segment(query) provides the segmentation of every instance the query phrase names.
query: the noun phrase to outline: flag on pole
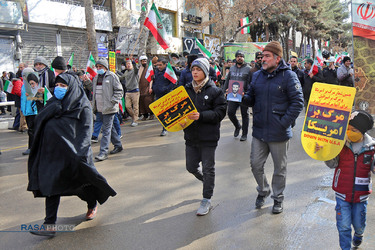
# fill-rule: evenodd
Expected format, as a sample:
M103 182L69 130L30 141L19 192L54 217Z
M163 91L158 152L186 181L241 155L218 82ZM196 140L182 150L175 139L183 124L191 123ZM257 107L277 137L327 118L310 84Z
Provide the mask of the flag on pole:
M13 88L14 86L12 82L8 80L6 80L4 86L4 91L10 93L10 94L14 94Z
M72 68L73 65L74 53L73 51L68 61L67 65L70 65Z
M321 65L319 66L323 66L324 64L324 59L320 50L321 49L318 49L316 55L316 59L317 59L319 64Z
M166 78L174 84L177 82L177 77L170 63L168 61L168 63L164 76Z
M154 74L153 65L152 66L152 61L150 61L145 77L148 82L151 82L151 78Z
M166 31L162 22L158 11L154 3L153 3L149 13L145 20L144 24L151 32L161 47L165 50L169 48L169 45L167 39L167 35Z
M95 67L95 63L96 64L94 59L91 53L91 51L89 57L87 64L86 72L90 74L92 78L96 76L97 74Z
M308 73L309 76L312 72L314 76L315 75L318 73L319 69L318 67L319 63L317 59L315 59L313 64L309 72Z
M247 24L249 24L249 17L244 17L246 18L242 18L240 22L241 23L241 27ZM242 29L241 30L241 34L245 34L250 33L250 26L248 26Z
M218 68L216 64L214 68L214 69L216 73L217 78L219 75L221 75L221 73Z
M210 58L212 57L212 54L201 44L197 38L195 38L196 45L197 45L199 50L205 57L209 59Z
M44 96L44 105L46 105L46 103L52 96L52 95L48 89L49 88L45 87Z

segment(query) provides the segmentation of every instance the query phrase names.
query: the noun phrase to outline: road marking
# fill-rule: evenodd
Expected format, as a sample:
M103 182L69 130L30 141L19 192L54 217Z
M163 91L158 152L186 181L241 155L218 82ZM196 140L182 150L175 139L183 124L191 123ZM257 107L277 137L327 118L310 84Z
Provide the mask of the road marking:
M2 152L11 151L9 150L17 149L25 147L27 147L27 144L24 145L11 148L3 149L1 149Z

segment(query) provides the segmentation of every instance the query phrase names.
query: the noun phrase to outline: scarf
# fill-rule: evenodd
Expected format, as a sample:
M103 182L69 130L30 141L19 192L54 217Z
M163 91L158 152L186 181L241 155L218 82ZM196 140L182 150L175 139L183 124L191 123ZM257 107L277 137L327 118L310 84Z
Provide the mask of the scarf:
M206 78L199 84L195 83L197 82L193 80L192 82L193 88L196 93L200 93L202 88L204 87L207 82L208 82L209 78L207 75Z

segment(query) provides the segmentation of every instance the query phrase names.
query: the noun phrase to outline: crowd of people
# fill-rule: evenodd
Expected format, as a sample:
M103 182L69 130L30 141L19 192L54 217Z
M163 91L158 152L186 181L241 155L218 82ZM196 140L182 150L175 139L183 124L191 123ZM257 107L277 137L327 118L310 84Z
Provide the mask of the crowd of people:
M29 155L28 167L29 179L28 190L33 192L36 197L46 197L46 212L45 225L55 224L60 197L66 195L77 195L88 204L87 219L94 219L97 209L97 202L103 203L116 193L96 170L93 161L91 143L97 142L101 130L100 152L94 159L101 161L108 159L108 153L117 154L123 150L120 125L126 117L131 118L130 127L137 127L140 121L155 118L148 106L180 85L184 86L197 110L187 116L195 122L183 130L186 143L186 170L203 183L202 200L196 214L200 216L210 213L215 183L215 153L220 137L220 124L227 113L234 127L234 138L242 132L239 142L247 140L249 128L249 107L251 107L253 120L250 165L257 187L258 195L255 200L255 208L261 209L270 195L274 202L272 213L278 214L283 212L284 192L286 185L287 153L293 133L292 129L299 114L308 103L313 83L318 82L354 87L354 74L350 57L344 57L339 67L331 57L326 58L325 66L315 72L311 71L314 61L305 58L303 66L293 55L287 63L283 58L283 49L279 42L273 41L266 45L263 51L256 52L254 61L246 64L243 50L236 51L234 59L221 62L192 55L186 55L186 65L179 64L172 67L179 80L173 83L166 75L168 59L155 57L151 59L154 74L150 81L146 77L149 58L144 55L140 56L138 66L133 57L121 63L121 71L110 72L107 59L101 58L96 61L96 76L92 77L83 70L68 69L64 58L57 56L52 63L53 72L43 57L35 58L33 68L21 63L16 74L3 72L2 81L10 80L14 85L12 93L7 93L8 98L16 100L17 114L12 129L22 131L27 130L20 124L27 123L29 140L28 149L22 154ZM353 113L349 125L347 143L340 155L326 164L337 169L335 175L340 171L347 172L346 176L335 177L333 186L337 197L336 209L345 219L336 218L340 239L340 246L345 250L352 239L350 226L353 222L355 231L353 242L355 246L361 245L365 224L356 221L362 220L370 190L369 186L349 190L343 186L350 176L367 180L374 157L373 140L365 133L374 126L372 116L363 111ZM263 167L270 153L275 167L270 186ZM355 168L358 155L364 158L360 165L361 173L355 173ZM34 234L50 236L55 233L51 230L33 232ZM121 111L119 104L124 96L125 108ZM237 119L236 112L240 108L242 123ZM167 136L167 131L163 126L160 136ZM34 90L32 98L27 86ZM114 145L114 149L109 151L110 142ZM52 139L55 147L49 147ZM58 150L66 154L55 154ZM369 180L361 183L369 184Z

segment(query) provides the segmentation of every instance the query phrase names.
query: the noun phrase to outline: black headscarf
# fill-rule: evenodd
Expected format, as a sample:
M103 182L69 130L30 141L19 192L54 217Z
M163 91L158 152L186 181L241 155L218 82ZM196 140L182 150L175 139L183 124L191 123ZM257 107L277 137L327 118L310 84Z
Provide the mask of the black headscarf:
M58 75L57 80L60 78L64 80L68 86L66 94L61 101L55 97L51 97L48 101L45 107L35 118L35 139L31 149L28 164L29 183L28 190L33 192L36 197L42 197L54 195L74 195L83 186L90 184L94 187L96 200L100 203L105 202L109 196L113 196L117 193L109 186L104 177L99 174L94 166L91 145L92 119L92 111L90 103L85 94L76 77L67 73Z

